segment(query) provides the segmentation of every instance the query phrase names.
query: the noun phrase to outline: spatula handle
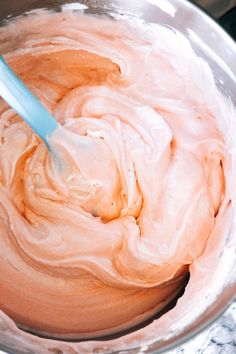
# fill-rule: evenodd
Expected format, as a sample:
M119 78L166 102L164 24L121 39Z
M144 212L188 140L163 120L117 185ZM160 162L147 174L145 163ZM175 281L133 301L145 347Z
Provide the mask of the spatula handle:
M58 122L54 119L44 106L39 101L9 67L1 55L0 56L0 96L17 112L44 141L48 146L47 140L49 136L53 133L58 126Z

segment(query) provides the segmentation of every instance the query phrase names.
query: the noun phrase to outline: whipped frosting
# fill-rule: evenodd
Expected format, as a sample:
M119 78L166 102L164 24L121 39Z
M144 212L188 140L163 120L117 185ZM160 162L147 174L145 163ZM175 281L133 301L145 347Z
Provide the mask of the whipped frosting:
M183 296L174 309L144 329L124 337L123 349L157 336L166 334L175 315L176 320L188 310L187 298L193 296L197 282L199 291L207 269L209 275L219 262L218 258L224 246L232 217L232 199L231 178L233 169L232 142L229 133L235 112L232 106L217 90L211 70L205 62L195 54L187 40L179 33L161 26L97 18L65 10L61 13L40 12L17 20L0 30L0 49L8 63L62 125L49 139L50 145L59 155L62 162L60 169L45 145L5 102L0 101L0 270L0 342L13 345L26 351L31 349L44 353L55 345L56 341L43 339L23 331L25 329L37 334L57 338L89 339L117 333L142 322L160 311L184 288L189 271L190 280ZM84 352L91 353L94 347L121 349L118 339L107 343L91 342L58 345L64 353Z

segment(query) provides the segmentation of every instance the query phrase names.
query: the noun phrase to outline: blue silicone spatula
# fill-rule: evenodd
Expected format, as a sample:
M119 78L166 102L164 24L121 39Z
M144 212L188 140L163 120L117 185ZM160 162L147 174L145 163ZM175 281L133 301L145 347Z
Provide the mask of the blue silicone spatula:
M25 120L38 136L44 141L48 148L50 148L49 146L48 139L59 126L59 124L56 120L30 91L20 79L16 75L11 69L0 54L0 96Z

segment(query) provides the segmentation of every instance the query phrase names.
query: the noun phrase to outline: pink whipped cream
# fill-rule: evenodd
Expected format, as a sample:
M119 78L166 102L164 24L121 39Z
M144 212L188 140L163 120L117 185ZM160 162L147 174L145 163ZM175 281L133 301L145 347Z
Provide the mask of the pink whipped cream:
M217 90L211 70L205 62L195 54L187 40L179 33L157 25L137 25L127 22L92 17L68 11L60 13L43 12L19 19L0 30L0 49L8 63L58 120L63 127L50 137L50 144L60 151L63 163L60 171L45 145L4 101L0 102L0 342L25 350L46 353L56 346L64 353L91 353L94 348L102 348L104 353L112 349L127 348L164 335L191 307L191 301L200 304L202 287L207 275L213 280L225 241L232 214L231 174L232 170L231 140L228 133L235 113L232 107ZM22 329L53 337L87 339L117 333L142 322L160 311L182 290L190 271L190 280L185 292L174 309L142 330L109 342L61 343L26 333Z

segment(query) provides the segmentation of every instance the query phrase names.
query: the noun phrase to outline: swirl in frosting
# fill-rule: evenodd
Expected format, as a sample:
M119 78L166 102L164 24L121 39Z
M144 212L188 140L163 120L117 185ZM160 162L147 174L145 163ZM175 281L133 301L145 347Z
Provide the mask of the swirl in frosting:
M190 266L204 251L217 219L227 204L226 195L225 165L228 158L224 137L212 108L219 94L215 88L213 77L206 63L195 54L187 41L182 35L164 27L143 25L139 27L127 22L96 18L69 12L35 14L19 20L0 30L0 45L8 63L62 125L50 138L50 143L59 153L63 165L59 168L44 144L18 115L1 100L0 109L0 308L21 327L39 333L64 337L88 338L119 332L144 321L165 307L183 288Z

